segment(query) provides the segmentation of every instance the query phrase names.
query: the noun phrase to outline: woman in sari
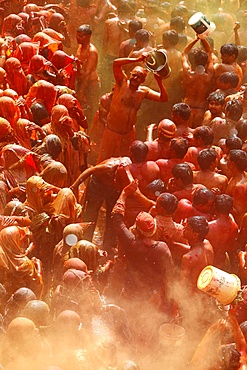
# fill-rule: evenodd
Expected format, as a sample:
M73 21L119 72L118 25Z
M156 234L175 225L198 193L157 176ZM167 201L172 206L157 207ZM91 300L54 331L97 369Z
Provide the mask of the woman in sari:
M65 93L60 96L57 100L57 104L62 105L64 105L68 110L69 114L73 121L73 125L72 127L74 131L78 131L82 128L83 129L87 129L88 126L86 117L77 98L70 94Z
M30 150L31 150L33 145L32 144L36 142L40 139L44 139L45 135L44 131L37 125L35 123L23 118L20 118L16 123L14 129L15 135L21 145Z
M13 128L15 125L15 124L20 117L21 115L19 107L18 107L13 99L7 96L1 96L0 99L0 117L5 118L11 125Z
M4 67L7 73L7 81L9 85L9 87L17 92L19 96L23 96L27 94L27 79L21 65L21 62L16 58L12 57L8 59L7 59L5 63Z
M39 44L37 43L28 42L24 42L19 45L18 45L16 49L13 53L13 57L17 58L20 62L23 70L26 75L29 68L30 61L33 56L38 54L39 50Z
M26 196L25 207L29 210L34 214L38 214L42 212L46 212L50 216L63 218L65 221L65 225L77 220L81 214L81 207L76 201L76 199L72 191L68 188L63 188L61 189L44 181L41 177L37 176L32 176L27 180L26 189Z
M57 92L54 85L51 83L47 81L43 80L38 81L32 85L26 97L26 102L29 108L32 109L32 105L37 102L38 102L42 103L45 107L49 115L50 115L52 109L55 103L56 99Z
M68 173L68 183L72 184L73 182L81 172L83 168L86 168L87 164L86 158L89 151L89 140L87 136L82 132L74 132L72 128L72 120L69 116L67 108L63 105L57 105L52 109L51 118L51 126L52 132L60 138L62 145L62 152L58 159L58 160L64 164L67 169Z
M58 72L58 78L59 76L58 82L60 85L64 85L74 90L75 88L75 80L76 70L74 66L74 64L79 62L77 58L70 56L63 51L61 50L57 50L53 55L51 61L53 65L57 68Z
M11 14L4 18L2 29L2 35L3 37L8 36L15 37L20 34L25 33L25 31L22 24L22 18L20 17L16 14Z
M38 166L38 162L35 162L36 158L33 152L28 149L16 144L8 144L3 147L0 154L0 162L3 168L5 178L8 185L10 189L17 187L21 184L26 183L27 179L31 176L38 173L40 169Z
M43 283L41 273L41 266L39 261L35 259L29 259L27 255L29 246L30 230L26 227L10 226L0 231L0 249L1 247L0 259L1 273L2 277L1 281L4 281L4 284L8 292L12 293L21 287L25 286L31 289L40 297L43 289Z

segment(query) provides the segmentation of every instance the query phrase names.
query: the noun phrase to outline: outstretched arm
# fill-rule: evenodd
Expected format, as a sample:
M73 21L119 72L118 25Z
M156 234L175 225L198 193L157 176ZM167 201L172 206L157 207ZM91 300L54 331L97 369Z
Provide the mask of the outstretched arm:
M183 70L191 70L190 64L188 60L188 54L196 43L197 43L199 39L198 36L193 40L183 49L182 54L182 62Z

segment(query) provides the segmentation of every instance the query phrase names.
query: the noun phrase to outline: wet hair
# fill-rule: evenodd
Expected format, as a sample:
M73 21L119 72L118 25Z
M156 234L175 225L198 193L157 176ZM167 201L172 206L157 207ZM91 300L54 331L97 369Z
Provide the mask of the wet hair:
M188 164L184 163L180 163L182 164L176 164L172 169L172 174L174 178L179 179L183 182L184 185L187 185L193 183L193 173L191 168Z
M229 157L230 161L234 162L234 163L236 167L239 171L245 171L247 167L247 154L245 151L238 149L234 149L236 150L230 150L229 155Z
M173 138L170 143L170 147L175 153L175 157L178 158L183 158L187 152L189 145L188 140L184 138L180 137L176 137L178 138Z
M204 67L205 67L208 61L208 54L203 50L198 48L194 48L189 52L188 57L188 58L193 68L197 67L197 66L201 65Z
M177 5L172 9L171 13L171 17L175 17L180 16L182 17L184 15L188 15L188 10L186 6L182 5Z
M181 118L186 121L190 118L191 112L190 106L188 104L184 103L177 103L173 105L172 110L175 114Z
M231 88L235 88L237 87L239 82L239 78L237 74L235 72L231 71L232 72L225 72L221 74L219 78L219 82L227 84L231 84L230 85Z
M140 163L144 161L145 161L146 158L148 153L148 146L143 142L139 140L135 140L131 145L130 148L130 152L135 162Z
M237 46L233 43L226 43L221 46L220 51L221 54L225 54L229 56L235 55L237 59L238 54L238 50Z
M215 206L216 210L218 213L227 215L232 211L233 207L233 198L230 196L226 194L220 194L215 197Z
M240 64L245 61L247 60L247 47L245 46L239 45L237 46L238 50L238 55L236 61L239 65Z
M156 203L158 204L165 210L167 214L172 215L176 210L178 206L178 200L176 196L170 193L163 193L157 198Z
M170 27L171 29L175 29L178 33L183 33L183 32L185 29L185 23L184 19L180 16L174 16L176 17L172 17L170 21Z
M92 30L90 26L91 25L85 24L81 25L77 30L78 33L81 33L85 35L90 36L92 35Z
M180 33L178 34L179 38L179 49L180 51L187 45L188 41L188 39L186 35L182 33Z
M237 136L236 135L232 135L231 137L226 138L225 143L227 149L229 150L238 149L242 149L242 145L243 143L241 139Z
M157 197L162 193L166 192L166 187L164 182L160 179L155 179L146 186L146 190L151 192Z
M131 20L129 23L129 30L134 32L134 33L141 29L142 29L143 25L141 21L134 19L135 20Z
M222 105L224 105L225 101L225 95L222 93L218 91L213 91L215 92L210 93L207 99L208 102L214 101L218 102Z
M174 46L178 44L179 40L179 38L178 33L174 30L167 30L169 31L165 31L162 36L163 43L168 41L170 44L170 45Z
M207 126L201 126L196 128L193 135L194 137L194 139L202 139L204 145L211 145L213 142L214 134L212 128L211 128Z
M205 205L210 201L214 201L215 197L214 193L210 190L206 188L201 188L197 190L196 191L193 198L193 205Z
M201 170L205 170L209 169L212 163L216 161L217 157L217 155L216 151L212 148L207 148L209 149L204 149L200 151L197 157L197 160Z
M208 233L209 229L208 223L207 219L203 216L192 216L194 217L189 217L187 220L187 224L192 228L193 232L197 233L200 240L203 241Z
M240 139L245 140L247 137L247 119L243 119L239 120L239 121L236 126L237 131L237 135ZM233 148L236 149L241 149L239 148Z
M148 31L145 29L138 29L140 30L136 31L135 36L136 41L143 42L149 42L150 38L150 36L149 31Z
M241 101L237 99L234 99L227 102L225 108L226 117L227 117L235 121L237 121L241 118L243 111L243 105Z

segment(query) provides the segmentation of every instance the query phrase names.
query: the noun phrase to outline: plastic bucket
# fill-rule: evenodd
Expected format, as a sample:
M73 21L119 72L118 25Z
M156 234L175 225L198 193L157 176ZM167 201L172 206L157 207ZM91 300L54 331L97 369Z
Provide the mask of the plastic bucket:
M219 303L223 305L227 305L231 303L236 297L241 288L241 283L240 279L236 275L228 273L213 266L206 266L201 272L198 278L197 283L197 287L202 291L217 299Z
M175 347L179 347L182 343L185 334L185 330L182 326L170 323L165 323L160 326L159 331L159 344L160 348L166 348L170 347L174 348Z
M197 12L189 19L188 23L198 35L199 38L205 38L209 36L216 28L216 25L212 22L209 21L203 13L199 12Z
M161 77L165 79L165 78L169 77L171 70L167 62L167 56L165 52L165 50L161 49L159 50L155 50L149 53L149 55L145 63L147 69L154 73L158 74Z

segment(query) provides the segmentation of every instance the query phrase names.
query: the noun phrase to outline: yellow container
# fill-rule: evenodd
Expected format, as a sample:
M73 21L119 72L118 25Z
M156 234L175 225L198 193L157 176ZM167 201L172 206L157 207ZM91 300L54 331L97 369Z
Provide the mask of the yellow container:
M236 275L228 273L213 266L206 266L201 272L198 278L197 283L197 287L201 290L218 300L219 303L223 305L227 305L231 303L236 297L241 288L241 283L240 279Z

